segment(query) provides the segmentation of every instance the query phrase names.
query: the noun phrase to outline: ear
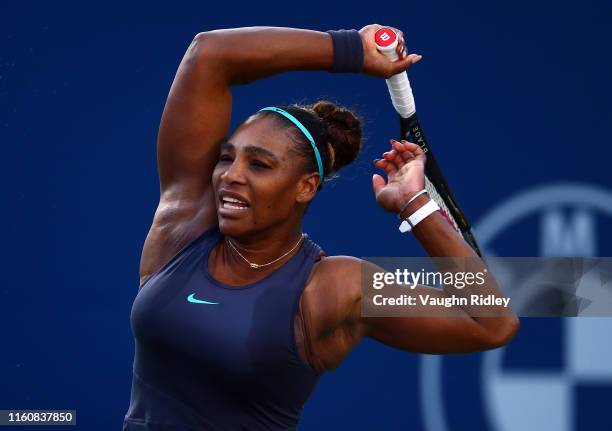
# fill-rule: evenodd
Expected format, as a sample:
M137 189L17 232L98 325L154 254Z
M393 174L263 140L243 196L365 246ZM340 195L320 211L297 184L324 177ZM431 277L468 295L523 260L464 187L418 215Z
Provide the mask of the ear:
M317 189L319 184L319 175L316 173L309 173L302 176L298 182L296 200L299 203L305 204L311 201L317 193Z

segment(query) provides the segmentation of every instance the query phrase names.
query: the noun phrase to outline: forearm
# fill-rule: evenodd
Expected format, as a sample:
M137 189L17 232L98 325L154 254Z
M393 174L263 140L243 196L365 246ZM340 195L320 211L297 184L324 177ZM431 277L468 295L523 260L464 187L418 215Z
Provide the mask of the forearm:
M494 301L491 305L472 304L471 295L478 295L485 298L505 299L493 276L489 271L485 263L463 239L440 212L434 212L411 230L427 252L429 256L440 258L433 260L439 272L447 272L482 273L485 282L481 284L474 283L462 289L455 286L443 285L443 290L447 296L463 297L467 299L467 305L460 307L493 338L506 339L516 332L518 325L518 320L511 306L495 305ZM426 203L430 199L425 195L416 199L402 215L407 216Z
M332 67L333 59L333 48L331 36L327 33L315 31L289 28L269 27L248 27L244 28L218 30L197 34L196 39L198 47L197 54L202 60L203 67L210 65L223 73L225 78L229 84L241 84L291 70L328 70Z

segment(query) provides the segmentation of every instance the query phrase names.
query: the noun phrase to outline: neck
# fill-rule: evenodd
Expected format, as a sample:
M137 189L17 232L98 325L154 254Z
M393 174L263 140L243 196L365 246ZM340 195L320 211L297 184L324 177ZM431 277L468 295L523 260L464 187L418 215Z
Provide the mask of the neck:
M236 237L226 236L221 247L221 256L225 264L238 274L252 275L255 272L262 272L275 269L281 266L296 253L302 244L302 236L301 225L298 225L293 228L275 232L266 232L265 237L262 235L250 235L247 237ZM252 268L245 260L245 258L248 262L266 266L259 268ZM270 264L270 263L279 258L279 260ZM238 250L236 251L232 246L232 245Z

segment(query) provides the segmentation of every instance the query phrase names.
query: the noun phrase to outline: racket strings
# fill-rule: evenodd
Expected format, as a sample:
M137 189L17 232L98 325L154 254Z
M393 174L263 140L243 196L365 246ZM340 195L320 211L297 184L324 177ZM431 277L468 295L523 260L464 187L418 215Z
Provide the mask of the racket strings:
M426 175L425 177L425 185L428 195L437 203L440 208L440 213L446 218L449 223L457 232L461 234L461 231L458 224L452 216L450 211L444 200L438 192L436 188Z

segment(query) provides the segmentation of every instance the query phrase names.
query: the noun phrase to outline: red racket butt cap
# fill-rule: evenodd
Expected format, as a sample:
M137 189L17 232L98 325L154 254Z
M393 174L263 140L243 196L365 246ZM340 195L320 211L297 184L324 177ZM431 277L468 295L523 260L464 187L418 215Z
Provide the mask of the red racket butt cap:
M385 27L378 30L375 34L375 41L378 46L382 48L387 47L393 44L397 40L397 36L395 32L389 28Z

